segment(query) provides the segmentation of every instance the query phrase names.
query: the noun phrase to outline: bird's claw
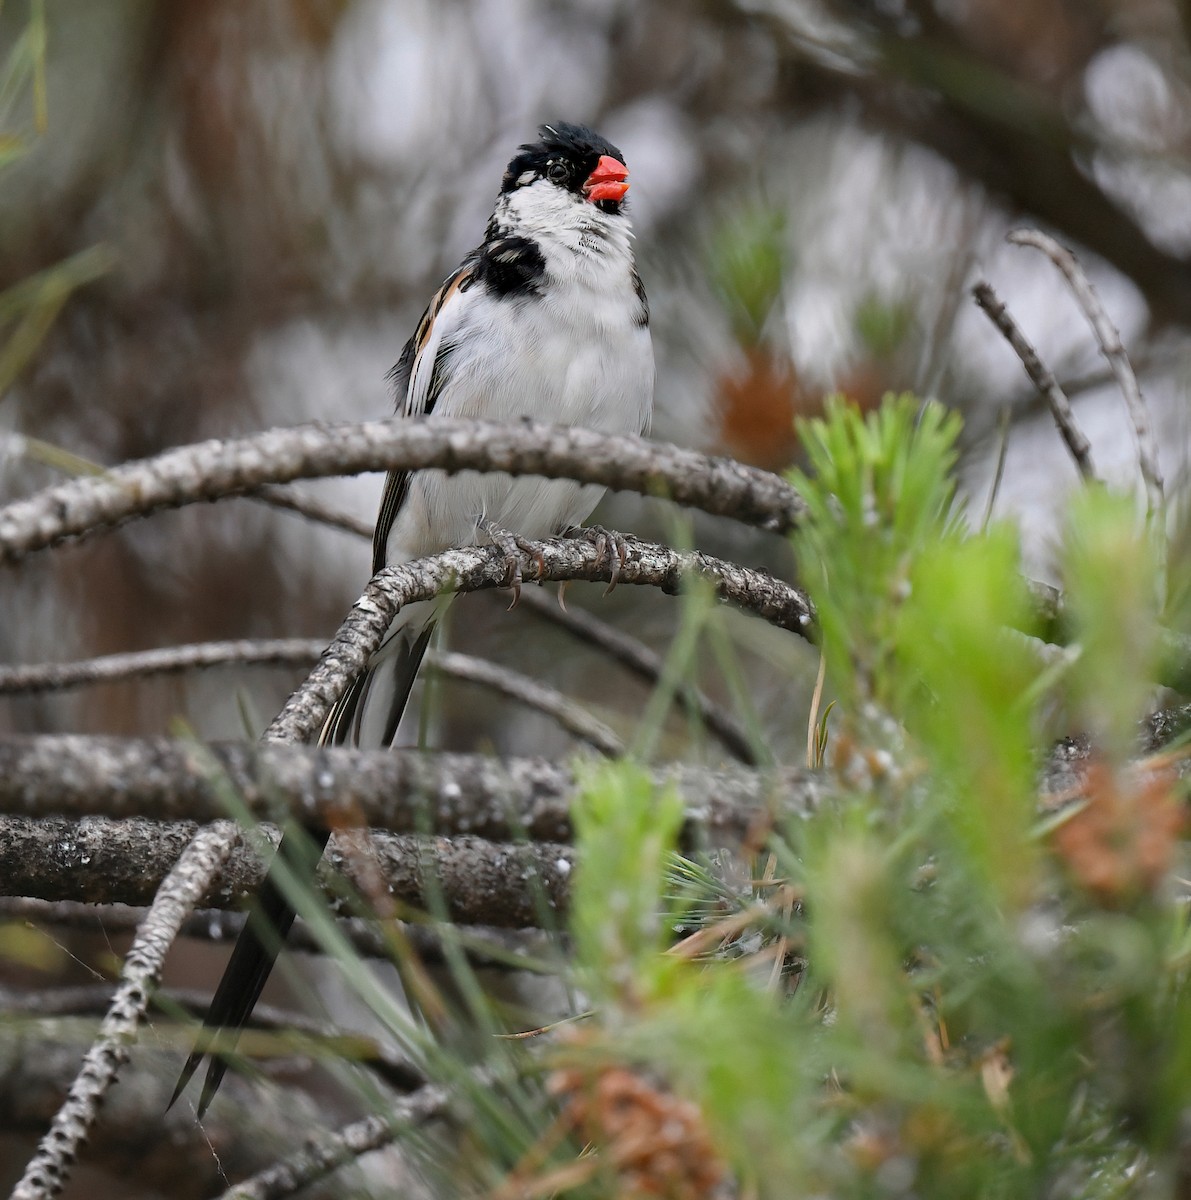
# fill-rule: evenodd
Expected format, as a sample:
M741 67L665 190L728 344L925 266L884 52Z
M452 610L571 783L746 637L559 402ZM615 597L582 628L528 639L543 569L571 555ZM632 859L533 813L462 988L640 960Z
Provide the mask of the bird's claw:
M527 555L535 561L539 580L545 571L545 559L539 544L516 535L490 521L483 521L480 527L490 540L505 556L507 565L507 574L504 586L512 591L513 596L509 611L517 607L524 579L522 569L522 554Z
M565 533L566 537L588 541L596 548L602 561L607 561L610 568L609 581L604 593L606 597L614 590L620 579L621 573L628 557L628 539L621 533L596 525L583 527L575 527Z

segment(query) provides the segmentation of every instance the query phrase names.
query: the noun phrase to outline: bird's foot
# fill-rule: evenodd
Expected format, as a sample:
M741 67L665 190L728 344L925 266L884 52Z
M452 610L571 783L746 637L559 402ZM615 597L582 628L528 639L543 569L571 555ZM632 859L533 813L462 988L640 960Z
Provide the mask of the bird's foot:
M519 600L523 581L522 555L529 555L537 564L539 580L545 569L545 559L539 544L516 535L491 521L483 520L478 527L505 556L507 564L507 576L504 585L512 591L513 596L509 611L516 607Z
M588 541L596 548L602 560L607 561L610 567L609 581L603 596L609 595L618 584L622 570L628 558L628 540L625 535L598 525L575 527L566 531L563 536L569 538Z

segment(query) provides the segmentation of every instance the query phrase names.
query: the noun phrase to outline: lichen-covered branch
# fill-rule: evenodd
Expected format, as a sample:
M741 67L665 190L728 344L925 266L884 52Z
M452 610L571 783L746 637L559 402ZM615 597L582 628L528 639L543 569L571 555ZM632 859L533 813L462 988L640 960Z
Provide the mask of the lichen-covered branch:
M289 700L264 734L265 741L305 742L313 739L336 700L371 658L401 605L436 597L446 591L464 592L506 586L512 562L503 550L492 545L457 549L383 570L375 576L349 614L313 672ZM810 638L814 628L814 608L804 592L769 574L699 553L680 553L670 548L629 538L625 540L625 558L618 565L609 553L583 538L560 538L526 545L516 558L524 582L567 579L610 583L615 568L619 584L655 586L672 595L699 581L709 584L721 600L731 602L780 627Z
M374 831L369 840L377 865L397 904L418 912L436 912L440 898L444 917L457 923L517 929L539 927L565 910L573 858L570 847L552 843L518 844L491 842L479 837L425 838ZM0 876L16 894L53 901L67 899L98 903L147 904L197 831L194 824L130 819L126 820L0 817ZM208 907L228 907L260 888L266 866L248 846L240 845L231 853L215 884L207 885L199 902ZM353 879L360 859L358 847L344 853L333 838L320 869L320 882L335 907L343 890L328 879L328 872Z
M226 742L207 744L167 738L134 739L75 735L0 737L0 812L27 817L104 817L109 831L124 818L206 822L225 816L225 789L230 787L247 809L263 819L294 819L308 828L359 822L398 833L424 832L441 837L468 834L499 841L517 838L562 843L571 837L569 811L576 787L572 771L546 759L496 759L486 755L429 754L413 750L375 751ZM659 786L673 782L686 803L690 836L702 831L719 840L740 839L761 814L803 814L820 803L828 787L820 774L789 768L774 772L675 765L655 772ZM65 867L77 858L76 847L62 846L58 853Z
M37 550L162 509L253 492L265 484L370 471L435 467L451 472L474 470L564 478L657 496L781 533L795 526L804 508L794 489L778 476L737 462L639 438L529 422L514 425L428 417L363 423L317 424L270 430L240 439L214 439L116 467L99 476L70 480L0 508L0 563L15 562Z

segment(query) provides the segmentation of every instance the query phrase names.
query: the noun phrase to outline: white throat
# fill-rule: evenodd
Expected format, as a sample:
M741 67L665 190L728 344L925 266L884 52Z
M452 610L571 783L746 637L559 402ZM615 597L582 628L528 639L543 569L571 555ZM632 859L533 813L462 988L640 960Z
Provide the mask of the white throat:
M537 244L545 260L547 274L556 284L580 283L603 290L616 290L619 285L631 286L633 267L631 224L623 213L611 214L541 178L536 182L503 195L497 201L493 216L502 233L529 238Z

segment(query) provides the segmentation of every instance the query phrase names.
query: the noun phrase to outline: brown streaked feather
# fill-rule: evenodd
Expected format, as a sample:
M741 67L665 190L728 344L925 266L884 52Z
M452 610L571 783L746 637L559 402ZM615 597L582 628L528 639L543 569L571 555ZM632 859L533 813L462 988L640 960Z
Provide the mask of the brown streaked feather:
M387 377L393 387L397 409L402 416L426 415L431 409L429 402L434 398L428 395L426 407L415 411L411 405L410 384L431 337L434 322L449 300L458 292L466 291L475 277L479 252L472 252L463 262L440 286L424 312L414 333L404 346L398 361Z
M425 310L413 335L406 343L397 363L389 373L388 378L394 390L397 410L401 416L412 417L431 413L442 389L444 379L441 370L453 347L441 341L423 406L415 411L412 404L411 384L430 339L434 321L452 296L467 289L475 279L478 255L473 253L444 281ZM400 470L388 472L373 537L373 574L385 566L387 540L408 492L410 471Z

